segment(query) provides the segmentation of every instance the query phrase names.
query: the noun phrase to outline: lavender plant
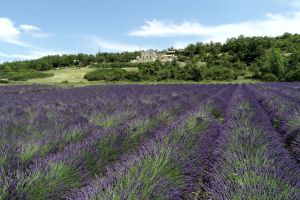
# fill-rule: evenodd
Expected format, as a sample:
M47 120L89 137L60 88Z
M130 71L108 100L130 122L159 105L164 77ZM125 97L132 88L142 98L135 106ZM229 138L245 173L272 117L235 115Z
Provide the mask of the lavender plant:
M295 199L299 198L300 192L299 183L300 185L300 171L296 164L284 148L281 139L272 126L269 119L257 102L249 92L246 87L240 86L239 90L230 104L228 112L220 138L218 142L220 146L215 150L215 155L218 159L216 163L211 167L209 175L210 182L205 186L206 198L211 199Z
M299 199L299 165L295 162L299 158L300 146L298 111L299 107L298 102L299 84L285 83L273 83L242 86L232 84L184 85L110 85L63 89L50 86L37 85L0 87L0 163L0 199L156 199Z

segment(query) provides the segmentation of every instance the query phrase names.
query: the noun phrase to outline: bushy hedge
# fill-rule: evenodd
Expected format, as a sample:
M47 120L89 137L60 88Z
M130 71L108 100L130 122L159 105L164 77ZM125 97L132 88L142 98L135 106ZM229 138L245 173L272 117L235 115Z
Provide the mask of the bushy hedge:
M199 68L195 66L191 65L190 65L180 68L177 69L174 74L174 78L178 80L193 81L199 81L203 80L203 71Z
M126 72L125 76L124 74L124 79L127 80L136 82L141 81L141 78L138 72L132 71L128 72Z
M263 81L268 82L274 82L278 81L278 79L274 74L268 73L266 74L262 77L262 79Z
M9 80L18 81L25 81L29 79L44 78L50 77L55 75L52 73L46 73L33 70L27 70L23 71L18 71L4 72L0 74L0 78L5 78Z
M10 82L8 80L4 80L0 79L0 84L8 84Z
M219 66L215 66L210 68L209 68L204 71L205 73L205 79L208 80L224 81L225 80L236 80L238 78L238 74L234 70L227 68L226 68Z
M135 81L139 81L141 80L139 75L138 72L127 72L126 70L115 68L111 69L98 69L87 73L84 77L84 79L86 79L89 81L97 81L101 80L108 81L117 81L126 80Z
M237 79L238 75L237 70L230 69L220 66L204 67L200 67L193 63L189 63L184 66L179 66L176 62L172 62L162 63L158 61L150 63L139 63L139 72L128 72L122 69L118 68L107 68L97 69L93 71L86 74L84 78L90 81L104 80L105 81L118 81L122 80L137 81L154 81L177 80L190 81L213 80L221 81L228 80L233 80Z
M292 71L287 75L286 80L287 81L292 81L290 82L295 81L300 81L300 69L294 71Z
M124 52L122 53L103 53L95 55L82 54L82 53L78 54L68 55L55 55L47 56L34 60L21 61L7 62L0 64L0 71L11 70L27 70L32 69L38 71L44 71L57 68L77 66L78 67L84 67L94 63L128 63L135 58L141 53L137 52Z
M97 63L90 66L93 68L108 68L106 69L111 68L138 68L138 67L143 65L143 63L138 63L122 62L118 62L116 63Z

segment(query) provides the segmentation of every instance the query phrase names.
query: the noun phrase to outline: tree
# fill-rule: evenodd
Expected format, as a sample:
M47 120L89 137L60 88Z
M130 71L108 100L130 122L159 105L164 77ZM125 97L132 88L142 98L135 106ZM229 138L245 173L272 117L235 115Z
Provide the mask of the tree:
M274 74L268 73L266 74L262 77L263 82L264 81L269 82L274 82L279 80L277 78Z
M300 50L296 48L293 48L291 52L291 53L288 63L288 69L291 70L296 70L297 67L300 62Z
M196 52L197 49L196 46L197 45L191 44L187 46L185 50L186 54L186 56L188 56L193 57Z
M285 68L283 58L281 54L281 53L280 49L276 48L274 49L272 49L269 59L269 65L270 73L274 74L280 81L284 80L285 76Z

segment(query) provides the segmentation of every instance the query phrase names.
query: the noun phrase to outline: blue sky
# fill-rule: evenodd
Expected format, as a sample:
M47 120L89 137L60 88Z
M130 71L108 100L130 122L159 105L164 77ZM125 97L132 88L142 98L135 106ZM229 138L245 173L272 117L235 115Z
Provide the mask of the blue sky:
M105 1L97 0L5 0L0 0L0 62L16 60L32 59L51 54L76 53L96 53L100 43L102 51L114 52L138 50L140 45L145 49L149 48L162 49L170 47L182 48L188 44L199 41L207 42L212 41L224 42L228 37L235 37L242 34L247 36L260 35L276 36L285 32L300 33L300 0L189 0L153 0L149 1L139 0L109 0Z

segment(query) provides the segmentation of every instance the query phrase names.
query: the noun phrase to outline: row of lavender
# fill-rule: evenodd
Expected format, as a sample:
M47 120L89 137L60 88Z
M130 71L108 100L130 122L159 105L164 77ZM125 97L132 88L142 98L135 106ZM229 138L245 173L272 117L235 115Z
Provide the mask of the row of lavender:
M66 90L62 91L56 90L41 93L7 94L1 98L1 142L1 171L2 197L30 199L59 198L75 188L83 186L89 181L106 173L106 168L121 159L122 155L129 154L137 149L141 148L142 144L149 140L171 123L173 119L193 109L199 102L227 86L182 86L148 86L92 87Z
M160 134L157 140L148 144L139 154L134 154L112 168L106 177L94 180L91 184L78 191L75 196L69 196L69 199L287 199L300 199L300 168L284 145L284 141L273 125L268 115L260 104L252 90L243 85L226 88L209 98L199 103L199 110L185 118L167 135ZM204 124L199 128L199 121Z
M286 123L286 117L277 118L280 114L285 115L285 109L279 109L274 116L267 105L268 99L264 91L280 92L280 96L296 103L297 85L266 84L246 86L242 85L212 85L102 86L96 86L64 90L52 89L42 92L12 93L6 92L0 100L0 129L1 133L0 156L0 199L271 199L299 199L300 175L297 160L297 137L285 137L291 134L283 131L282 124ZM278 124L274 124L274 119L280 120ZM293 145L286 145L288 140Z
M208 174L208 182L204 188L206 199L300 199L300 168L284 146L284 141L279 132L276 131L269 117L252 92L260 87L258 84L251 86L240 86L229 105L220 136L217 141L218 145L214 152L217 161L211 165ZM249 91L248 87L252 88Z
M94 180L88 185L69 197L71 199L163 199L186 199L193 198L198 195L194 192L200 188L202 184L199 180L203 180L209 163L214 145L214 139L218 137L220 125L213 115L217 112L220 119L226 107L226 103L231 97L237 86L232 85L220 90L210 97L205 99L199 99L198 105L173 121L168 128L158 131L154 140L146 142L140 151L125 157L123 162L117 164L110 169L107 176ZM212 107L217 109L210 113Z
M249 87L254 94L261 105L265 110L268 114L272 121L273 125L281 135L284 141L284 144L298 164L300 164L300 89L299 84L287 83L279 83L275 84L267 84L253 85Z
M54 86L44 85L11 85L9 86L0 86L0 93L1 95L5 94L20 93L40 92L56 89L59 89Z

